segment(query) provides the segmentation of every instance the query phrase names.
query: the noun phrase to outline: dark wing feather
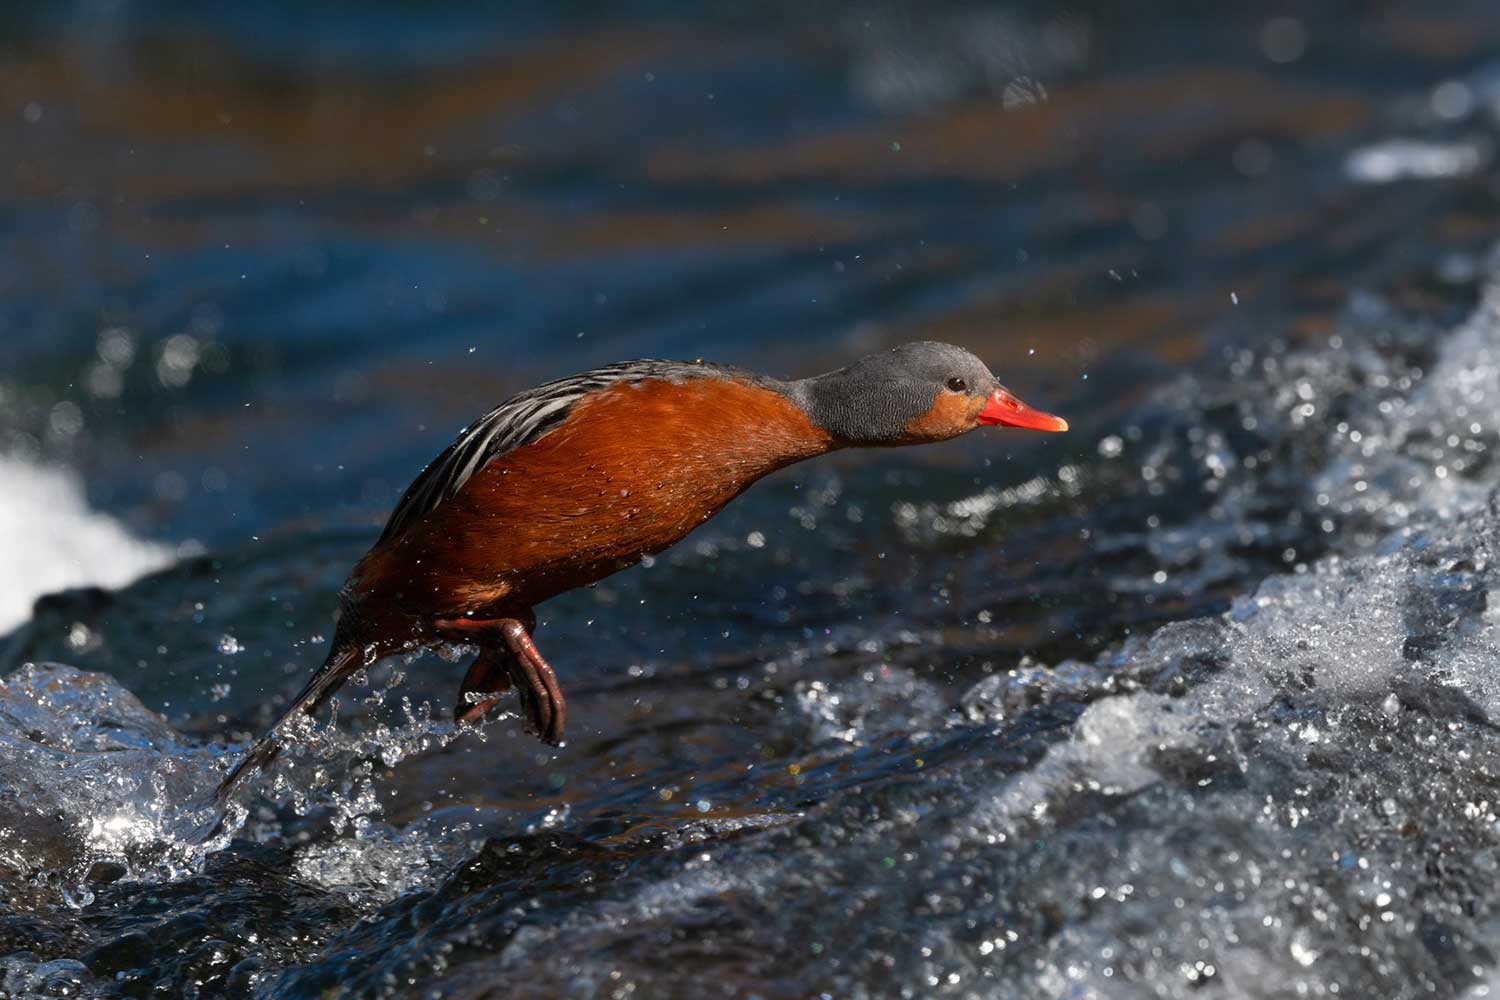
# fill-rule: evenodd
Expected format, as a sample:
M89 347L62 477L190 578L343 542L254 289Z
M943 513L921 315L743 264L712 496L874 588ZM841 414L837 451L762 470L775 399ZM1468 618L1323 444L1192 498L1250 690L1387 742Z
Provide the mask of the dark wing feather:
M589 395L618 384L629 384L654 379L677 381L703 377L728 377L780 389L779 382L725 366L696 362L641 360L607 366L547 383L515 395L466 428L451 445L422 471L394 508L377 544L389 542L457 493L468 479L493 459L535 441L564 422L576 404Z

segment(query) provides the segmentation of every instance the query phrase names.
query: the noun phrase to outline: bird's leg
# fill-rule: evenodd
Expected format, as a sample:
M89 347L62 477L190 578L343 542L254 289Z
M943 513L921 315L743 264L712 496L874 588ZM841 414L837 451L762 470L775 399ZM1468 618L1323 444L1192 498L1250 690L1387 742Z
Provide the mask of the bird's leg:
M461 724L477 722L498 704L511 686L510 666L505 661L511 654L506 650L494 645L484 646L469 667L461 686L454 712L455 723Z
M566 716L566 704L554 672L533 643L530 633L535 627L534 617L525 619L511 618L485 620L463 619L440 620L434 623L441 633L464 640L472 640L482 637L492 642L497 637L512 655L507 666L533 732L544 741L557 745L563 741Z

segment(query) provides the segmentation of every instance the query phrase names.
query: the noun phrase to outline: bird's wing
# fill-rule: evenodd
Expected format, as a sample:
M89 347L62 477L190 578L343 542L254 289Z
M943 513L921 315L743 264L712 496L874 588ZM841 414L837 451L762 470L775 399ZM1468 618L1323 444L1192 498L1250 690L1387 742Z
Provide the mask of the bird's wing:
M493 459L534 442L563 423L579 400L612 386L656 379L680 380L718 375L764 382L771 381L725 366L696 362L682 362L645 359L607 366L540 385L512 397L467 427L411 484L391 514L377 544L388 543L454 495L480 469Z

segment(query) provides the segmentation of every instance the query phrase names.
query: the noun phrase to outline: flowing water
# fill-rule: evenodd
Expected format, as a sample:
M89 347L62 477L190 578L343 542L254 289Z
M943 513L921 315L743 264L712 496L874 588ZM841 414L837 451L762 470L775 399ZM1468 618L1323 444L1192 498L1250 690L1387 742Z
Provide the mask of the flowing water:
M1500 32L1484 4L1328 3L1204 13L1188 5L756 5L676 13L665 5L504 7L198 5L118 1L16 8L0 16L0 220L0 653L0 996L855 997L1489 996L1500 975L1500 616L1487 602L1500 580L1500 174ZM1073 421L1068 436L978 435L935 448L839 456L777 474L667 554L542 608L540 641L570 699L569 745L553 750L525 735L513 711L461 733L447 719L462 670L457 650L376 666L225 816L210 797L227 766L323 658L339 585L409 478L479 411L533 381L628 356L701 356L793 375L919 336L970 345L1022 396Z

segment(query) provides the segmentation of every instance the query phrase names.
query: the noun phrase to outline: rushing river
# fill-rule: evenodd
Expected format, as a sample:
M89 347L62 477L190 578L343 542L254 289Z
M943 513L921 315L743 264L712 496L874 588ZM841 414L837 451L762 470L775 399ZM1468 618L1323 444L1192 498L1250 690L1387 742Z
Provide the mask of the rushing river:
M944 4L617 6L235 5L79 1L0 13L0 708L0 997L1467 997L1500 991L1500 626L1500 333L1500 27L1486 4L1325 3L1200 11L1193 5ZM972 347L1023 397L1073 422L1062 437L989 432L928 449L841 455L772 476L668 554L541 608L543 645L570 695L570 742L556 750L527 737L513 712L461 733L447 719L463 666L440 654L377 666L226 816L210 800L222 773L324 656L339 586L408 480L475 414L530 383L624 357L705 357L788 375L813 373L885 344L930 337Z

